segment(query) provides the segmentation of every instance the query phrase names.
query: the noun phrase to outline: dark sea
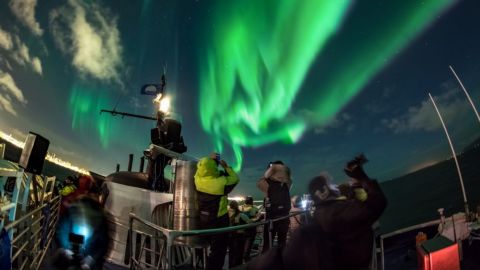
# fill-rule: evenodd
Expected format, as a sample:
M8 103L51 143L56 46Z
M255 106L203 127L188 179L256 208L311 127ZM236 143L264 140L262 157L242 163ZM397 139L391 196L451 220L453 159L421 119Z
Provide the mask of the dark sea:
M381 219L381 233L387 233L405 227L436 219L440 217L436 209L444 208L446 216L464 210L463 197L458 175L453 158L415 172L386 182L380 183L388 199L388 206ZM470 211L476 211L477 206L480 205L480 147L471 147L458 156L467 197L469 203Z

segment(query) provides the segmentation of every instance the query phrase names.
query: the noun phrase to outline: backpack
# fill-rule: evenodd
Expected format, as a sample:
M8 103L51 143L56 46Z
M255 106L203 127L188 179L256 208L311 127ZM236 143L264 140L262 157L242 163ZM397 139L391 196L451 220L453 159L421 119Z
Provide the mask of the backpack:
M267 216L274 217L284 216L288 214L291 208L289 189L287 184L275 181L269 180L271 179L266 179L268 184L267 199L266 206Z

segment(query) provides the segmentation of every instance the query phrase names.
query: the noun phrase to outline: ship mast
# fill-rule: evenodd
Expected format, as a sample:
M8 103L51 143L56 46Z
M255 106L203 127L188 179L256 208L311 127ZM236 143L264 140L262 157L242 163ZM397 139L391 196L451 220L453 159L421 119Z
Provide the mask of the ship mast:
M151 143L164 149L165 151L154 151L150 149L144 150L144 156L147 160L147 170L149 185L153 191L169 192L170 187L164 177L164 169L171 160L170 156L166 154L165 150L179 154L186 152L187 148L181 135L181 123L173 119L167 119L169 108L169 97L165 96L166 86L166 67L164 67L164 71L161 77L159 84L145 84L141 89L141 95L147 95L154 96L153 102L158 106L155 117L117 111L116 106L111 110L102 109L99 113L108 113L114 116L118 115L156 121L156 127L150 130Z
M463 196L464 206L466 215L468 218L470 211L469 213L469 208L466 193L465 191L463 179L461 171L455 150L449 134L441 114L436 104L434 99L430 93L428 93L429 96L435 109L440 121L442 125L449 143L450 147L456 167L460 182Z
M471 105L471 106L474 111L477 118L480 124L480 116L469 94L467 90L464 86L462 82L455 71L451 65L449 67L451 71L457 80L464 92L468 100Z

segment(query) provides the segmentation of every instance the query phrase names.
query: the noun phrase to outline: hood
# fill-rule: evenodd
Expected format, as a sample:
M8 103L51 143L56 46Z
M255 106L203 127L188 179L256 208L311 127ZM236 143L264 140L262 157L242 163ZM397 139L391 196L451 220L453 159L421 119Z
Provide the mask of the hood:
M83 175L79 177L78 184L78 189L82 191L90 191L93 185L93 181L91 177Z
M218 177L219 175L218 166L216 162L216 161L211 158L205 157L200 160L197 165L197 170L195 176L196 177L209 177L207 176L214 177Z

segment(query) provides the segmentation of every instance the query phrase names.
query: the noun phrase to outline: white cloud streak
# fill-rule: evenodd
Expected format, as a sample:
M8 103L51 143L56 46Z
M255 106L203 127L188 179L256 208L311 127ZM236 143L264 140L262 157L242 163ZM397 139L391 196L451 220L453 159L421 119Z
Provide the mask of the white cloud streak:
M29 65L34 71L40 75L44 74L43 73L42 65L40 59L37 57L31 57L29 50L29 49L26 44L21 41L18 37L15 38L17 46L18 49L13 52L11 56L17 63L23 66Z
M0 95L0 109L4 110L11 114L15 116L17 116L17 112L14 110L10 99L9 100L9 96L5 96L1 94Z
M35 9L37 4L37 0L11 0L9 4L10 8L15 16L27 27L31 30L34 35L39 36L43 35L43 29L41 29L40 24L36 21L35 16Z
M8 93L14 97L20 102L26 104L27 102L25 98L24 97L23 92L19 89L14 80L12 76L8 73L1 71L0 72L0 87L1 87Z
M14 110L13 103L12 99L14 99L18 102L24 105L28 103L24 96L22 91L16 84L12 76L8 73L0 70L0 108L16 116L17 112Z
M310 110L304 110L299 111L295 116L302 118L308 123L309 129L313 130L314 134L321 135L326 134L330 130L343 128L347 132L352 132L356 127L354 123L352 123L352 116L346 112L339 112L333 117L327 121L323 122L318 121L316 113Z
M43 70L41 60L37 57L32 57L29 50L28 46L24 43L21 40L18 36L11 34L0 27L0 47L9 52L7 53L8 57L13 60L17 63L22 66L28 66L32 68L34 72L38 73L39 75L43 75ZM8 69L12 70L10 63L3 57L0 62L5 64Z
M351 119L351 115L348 115L350 114L343 112L345 113L339 113L326 124L319 127L314 128L314 133L317 134L326 134L329 128L330 129L341 128L345 128L347 132L350 132L354 130L354 125L350 123L351 124L347 124Z
M397 134L415 131L433 131L441 128L441 123L430 99L424 99L419 105L410 107L404 114L399 116L399 117L382 120L382 124ZM458 88L455 87L450 89L442 95L434 97L435 100L438 105L443 118L447 124L459 121L467 114L469 109L464 99L455 96L460 93Z
M31 63L33 68L35 72L41 75L42 73L43 75L43 71L41 62L39 58L38 57L34 57L33 59L32 57L32 61Z
M80 74L87 75L100 80L113 81L120 82L119 70L122 66L122 47L120 43L120 35L118 30L116 17L111 15L109 11L98 4L94 2L88 3L76 0L70 0L67 5L55 10L50 13L50 18L51 32L58 47L66 54L72 56L72 65Z
M129 104L132 108L137 109L147 108L147 104L141 102L139 98L137 97L130 97L129 102Z
M11 50L13 47L13 43L11 35L0 27L0 48L2 48L6 50Z

